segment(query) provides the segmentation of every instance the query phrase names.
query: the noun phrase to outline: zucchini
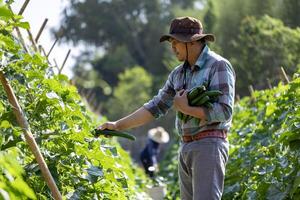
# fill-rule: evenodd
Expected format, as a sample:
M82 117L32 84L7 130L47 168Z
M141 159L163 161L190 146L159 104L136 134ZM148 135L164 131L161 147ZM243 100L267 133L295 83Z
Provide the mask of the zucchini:
M205 94L210 97L215 97L223 94L221 91L217 90L213 90L209 91L206 91Z
M214 108L213 107L213 104L211 102L208 102L204 103L204 106L210 109Z
M195 98L190 101L189 104L191 106L193 106L200 100L205 96L206 96L205 93L205 92L201 94Z
M188 116L184 119L184 123L185 123L192 119L193 117L189 115L186 115Z
M177 116L181 121L184 115L182 112L178 111L177 112Z
M199 96L191 100L192 101L188 103L192 106L198 105L198 106L203 104L204 103L198 104L199 100L200 102L205 96L212 97L214 99L218 97L218 96L224 94L221 91L217 90L213 90L209 91L206 91L204 92Z
M99 137L100 135L109 136L114 136L126 138L134 141L135 139L136 141L136 137L128 133L114 130L104 129L105 130L94 129L94 133L92 134L96 137Z
M192 105L194 106L201 106L205 103L209 101L211 99L207 96L204 96L204 97L200 99L196 102L194 102L196 103Z
M205 86L201 85L201 86L193 88L193 89L188 92L187 97L189 101L191 101L206 90Z

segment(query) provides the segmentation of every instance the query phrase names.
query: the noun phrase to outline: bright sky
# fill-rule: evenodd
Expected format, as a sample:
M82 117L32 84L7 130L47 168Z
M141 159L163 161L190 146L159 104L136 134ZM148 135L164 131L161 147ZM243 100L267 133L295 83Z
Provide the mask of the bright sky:
M58 28L60 23L60 14L67 2L66 0L31 0L27 6L23 14L24 21L30 22L31 32L35 38L46 17L48 20L47 24L42 34L39 39L39 43L43 46L47 54L51 47L54 42L54 38L52 37L50 32L51 28ZM74 64L75 60L74 57L79 54L79 49L67 44L61 45L56 44L49 57L49 61L54 64L53 58L57 61L58 66L62 66L62 64L66 56L69 49L71 49L71 53L63 69L62 73L66 75L71 78L73 74L71 68ZM12 4L12 8L15 13L18 13L22 6L25 0L15 0L15 3ZM27 33L24 31L22 31L23 38L26 38L27 43L30 44Z

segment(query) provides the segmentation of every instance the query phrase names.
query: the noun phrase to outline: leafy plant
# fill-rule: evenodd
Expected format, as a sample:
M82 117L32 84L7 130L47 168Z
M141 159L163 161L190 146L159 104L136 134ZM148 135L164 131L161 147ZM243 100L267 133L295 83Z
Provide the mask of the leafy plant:
M230 157L227 167L223 199L299 199L300 195L300 105L300 78L296 74L294 79L290 84L286 85L279 84L276 88L270 90L256 91L253 97L246 97L236 104L234 113L233 126L229 134L230 148ZM178 199L179 193L179 185L177 171L177 166L178 162L177 157L178 145L174 144L171 148L162 165L162 170L161 175L165 177L168 188L167 199Z
M73 199L147 199L147 195L142 191L147 181L146 177L137 166L133 164L127 152L124 151L116 141L102 138L94 138L89 132L106 119L99 120L90 113L82 101L75 87L70 84L68 78L63 75L55 75L51 67L43 56L29 48L29 52L24 51L17 38L12 35L13 26L23 27L27 23L21 22L22 17L13 14L4 3L0 0L0 25L0 44L1 70L10 83L27 118L31 129L54 179L64 198ZM16 159L25 170L24 178L29 187L21 181L15 186L8 185L12 180L5 180L8 187L0 187L12 199L16 186L24 185L23 189L31 192L24 194L22 188L18 194L20 198L34 197L33 192L38 199L49 199L51 195L34 158L26 143L22 140L22 132L17 123L6 95L1 84L0 89L0 142L1 156L14 149L19 152ZM16 167L15 172L11 171L12 176L20 177L21 171L16 162L11 163ZM10 164L5 157L0 162L5 164L3 170L10 170Z

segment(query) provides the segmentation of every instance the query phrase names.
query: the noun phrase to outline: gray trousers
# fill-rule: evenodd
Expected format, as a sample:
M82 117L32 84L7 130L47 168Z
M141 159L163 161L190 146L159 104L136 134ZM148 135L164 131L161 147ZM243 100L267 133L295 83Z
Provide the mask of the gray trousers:
M180 192L181 200L221 200L223 190L225 173L225 168L228 158L229 145L227 140L220 138L207 138L187 143L182 143L179 150L179 168Z

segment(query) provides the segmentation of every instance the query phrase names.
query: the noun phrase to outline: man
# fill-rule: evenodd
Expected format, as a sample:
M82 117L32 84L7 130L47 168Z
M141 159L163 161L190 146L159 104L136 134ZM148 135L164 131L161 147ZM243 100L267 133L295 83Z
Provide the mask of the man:
M219 55L211 51L208 47L206 43L215 40L214 35L210 34L204 34L202 25L200 21L191 17L181 17L173 20L170 27L169 34L164 35L160 38L160 42L169 41L178 60L184 63L176 67L170 74L165 84L155 97L133 113L125 117L114 122L107 122L97 128L102 129L108 129L121 130L140 126L164 115L173 104L176 110L193 117L185 123L178 118L176 120L176 127L182 142L179 151L179 166L180 194L182 200L200 200L221 199L223 188L225 172L225 168L228 158L228 148L227 133L230 128L233 110L235 85L235 74L233 69L228 61ZM187 92L193 88L202 85L205 81L208 85L208 90L219 90L223 93L214 104L212 108L189 106L187 98Z

